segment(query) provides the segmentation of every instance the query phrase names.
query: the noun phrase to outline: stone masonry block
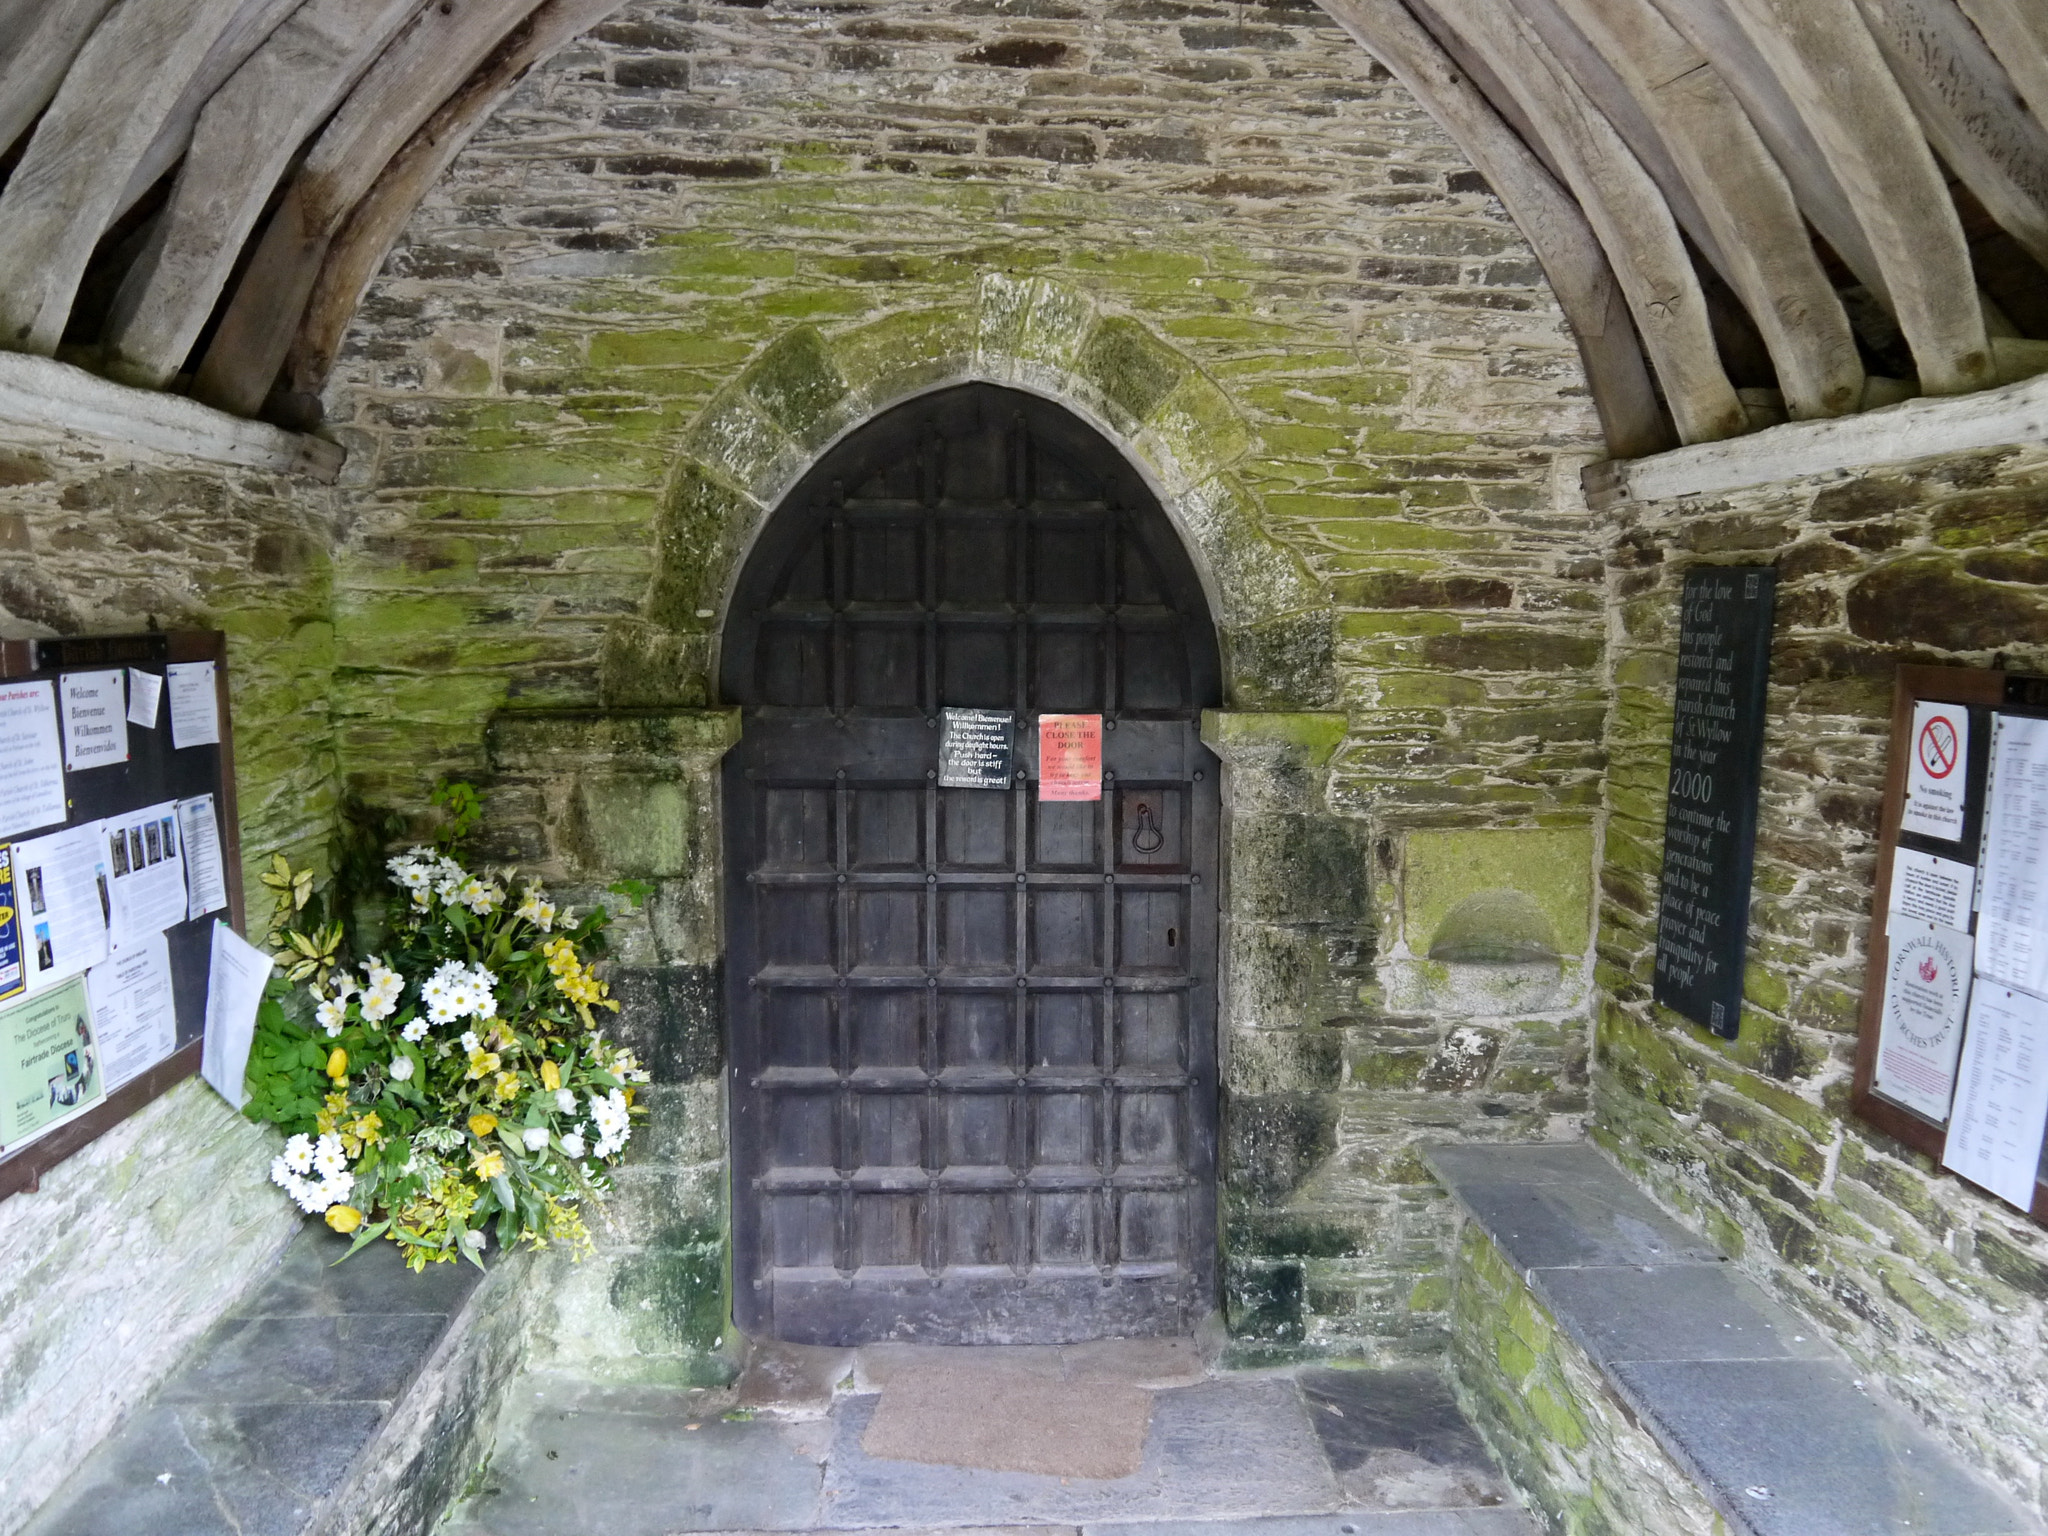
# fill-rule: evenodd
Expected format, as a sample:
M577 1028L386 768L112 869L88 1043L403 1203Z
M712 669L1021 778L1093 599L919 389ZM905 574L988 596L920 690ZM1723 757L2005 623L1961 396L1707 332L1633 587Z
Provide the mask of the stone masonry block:
M823 441L820 430L849 389L826 342L815 328L803 325L787 333L770 346L742 376L743 387L766 416L797 442L815 446Z
M582 860L600 876L661 877L684 873L693 841L693 807L688 789L680 782L636 775L589 775L578 780L571 840Z
M1547 923L1551 951L1569 956L1583 951L1592 922L1593 838L1591 827L1568 828L1411 830L1403 838L1402 920L1404 936L1411 952L1426 954L1456 909L1469 902L1485 903L1490 893L1511 892L1523 898Z

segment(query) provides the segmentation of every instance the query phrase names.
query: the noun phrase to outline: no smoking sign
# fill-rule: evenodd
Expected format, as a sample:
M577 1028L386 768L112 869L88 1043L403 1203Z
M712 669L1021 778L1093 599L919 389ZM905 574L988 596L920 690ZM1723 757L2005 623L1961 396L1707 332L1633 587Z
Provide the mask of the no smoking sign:
M1912 740L1913 744L1901 830L1948 840L1960 839L1964 830L1966 774L1958 771L1967 759L1969 722L1966 708L1960 705L1922 701L1915 705Z

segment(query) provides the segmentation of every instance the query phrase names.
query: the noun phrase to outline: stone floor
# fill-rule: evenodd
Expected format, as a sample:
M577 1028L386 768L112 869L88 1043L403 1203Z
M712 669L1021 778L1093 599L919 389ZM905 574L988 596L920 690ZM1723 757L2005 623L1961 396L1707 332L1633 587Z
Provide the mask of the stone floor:
M669 1536L698 1532L895 1531L991 1536L1000 1531L1139 1536L1533 1536L1533 1531L1435 1372L1304 1369L1295 1373L1209 1374L1191 1345L1178 1342L1033 1350L772 1351L757 1357L735 1390L723 1393L609 1386L538 1374L518 1383L479 1491L450 1514L439 1536ZM990 1362L993 1380L1016 1370L1062 1375L1081 1383L1115 1379L1154 1391L1140 1470L1118 1479L1071 1477L874 1458L861 1445L883 1390L918 1390L904 1369L942 1355Z

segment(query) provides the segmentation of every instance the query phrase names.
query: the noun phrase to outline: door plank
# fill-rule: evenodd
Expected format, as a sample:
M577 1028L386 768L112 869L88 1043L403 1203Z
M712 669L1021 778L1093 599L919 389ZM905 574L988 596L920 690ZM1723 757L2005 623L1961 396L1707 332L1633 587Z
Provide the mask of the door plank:
M326 251L286 363L286 386L299 394L317 396L323 388L348 327L368 287L420 202L474 135L531 68L618 10L626 0L547 0L522 28L516 29L399 150L368 193L351 212Z
M1321 5L1359 44L1374 54L1446 129L1499 196L1542 265L1577 340L1610 453L1619 458L1641 457L1674 445L1671 427L1657 399L1633 324L1612 267L1584 213L1532 151L1399 0L1320 0Z
M104 342L107 371L122 382L155 389L169 383L191 350L272 190L299 149L420 6L424 0L306 0L205 106L172 196L150 244L127 275L116 298Z
M1485 57L1522 106L1560 164L1611 260L1684 442L1712 441L1746 432L1749 423L1719 358L1703 290L1667 203L1620 136L1519 13L1490 0L1434 0L1439 13Z
M2048 266L2048 128L2028 113L2011 76L1953 0L1860 0L1861 9L1933 147L2005 230L2037 261Z
M541 0L443 0L429 7L390 46L353 89L317 140L266 228L196 375L193 394L206 402L240 415L254 415L261 407L289 347L328 245L352 207L364 196L396 152Z
M2034 0L1960 0L1961 7L2005 68L2038 122L2048 125L2048 9Z
M116 0L13 0L0 8L0 78L0 153L11 146L55 97L69 68L92 32Z
M88 259L114 217L129 172L147 151L217 38L241 10L244 0L125 0L97 28L79 52L0 197L0 347L50 356L60 340Z
M1858 408L1865 374L1845 310L1817 255L1790 186L1740 103L1713 66L1646 0L1560 0L1562 12L1612 65L1655 125L1718 240L1727 264L1722 270L1755 321L1771 354L1792 419L1836 416Z
M1924 394L1957 394L1995 383L1995 372L1962 225L1932 150L1853 0L1684 0L1688 4L1725 4L1760 51L1803 117L1844 189L1883 270L1899 323L1918 367Z

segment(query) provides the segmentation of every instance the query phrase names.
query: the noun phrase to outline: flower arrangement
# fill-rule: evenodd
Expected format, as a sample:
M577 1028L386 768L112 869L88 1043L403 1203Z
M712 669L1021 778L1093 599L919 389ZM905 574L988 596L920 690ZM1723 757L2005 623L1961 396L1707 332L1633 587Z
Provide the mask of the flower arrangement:
M356 1241L349 1253L382 1236L397 1242L412 1269L461 1257L477 1260L493 1229L501 1245L565 1243L579 1256L592 1246L583 1211L608 1191L608 1175L631 1135L635 1087L649 1079L631 1053L606 1041L596 1011L619 1009L588 959L602 954L609 915L601 905L577 922L533 882L511 900L512 871L473 875L445 851L420 847L387 860L393 886L380 952L347 964L340 921L321 923L310 871L295 871L281 855L262 879L278 898L269 942L284 968L261 1009L248 1074L250 1118L278 1125L289 1137L270 1174L300 1207Z

